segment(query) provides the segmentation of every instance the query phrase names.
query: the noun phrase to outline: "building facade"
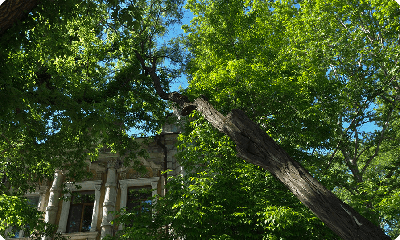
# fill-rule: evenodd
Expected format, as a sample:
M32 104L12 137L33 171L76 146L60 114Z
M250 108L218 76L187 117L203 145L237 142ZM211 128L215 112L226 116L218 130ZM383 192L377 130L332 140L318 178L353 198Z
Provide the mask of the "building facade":
M58 232L72 240L96 240L101 239L108 235L113 235L125 226L117 226L110 224L114 217L110 212L126 207L131 207L132 201L149 201L144 198L156 195L164 195L165 175L160 172L169 170L168 175L183 174L183 170L174 157L177 152L175 145L178 131L173 125L165 127L163 133L145 146L150 158L140 159L147 172L143 173L138 172L133 169L122 166L119 155L108 152L104 152L99 155L98 161L89 163L89 170L94 176L90 179L76 183L65 182L63 170L55 172L53 181L38 187L36 192L30 193L25 196L30 204L38 207L44 214L45 221L54 224L58 225ZM14 237L9 239L29 239L29 235L25 237L23 231L17 231L10 228ZM62 189L64 183L72 194L68 193L64 195ZM142 193L141 189L149 189L149 193ZM139 142L145 139L138 139Z

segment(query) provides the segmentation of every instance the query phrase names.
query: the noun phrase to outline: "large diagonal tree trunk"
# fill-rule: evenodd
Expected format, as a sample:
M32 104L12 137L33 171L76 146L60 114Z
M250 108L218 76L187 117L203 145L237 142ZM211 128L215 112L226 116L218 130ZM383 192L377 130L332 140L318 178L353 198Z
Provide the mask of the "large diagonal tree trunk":
M229 136L235 141L238 154L238 156L253 164L260 166L268 171L286 185L289 190L321 220L333 231L343 239L364 240L390 239L381 229L374 225L349 206L343 202L310 175L308 171L295 161L270 137L256 124L247 117L244 112L238 110L234 110L225 117L217 111L207 102L203 99L199 98L194 103L198 111L215 127Z
M19 20L21 20L28 15L29 12L38 4L39 0L5 0L0 6L0 36L9 28Z
M164 92L161 86L159 78L156 73L156 68L155 64L150 67L147 66L141 55L137 52L136 56L150 76L154 82L154 86L158 94L162 99L172 101L178 104L182 110L182 115L186 115L195 109L201 113L203 117L213 125L217 129L230 137L235 142L238 156L244 159L248 162L262 167L267 170L278 179L305 205L336 234L346 240L380 240L391 239L378 227L373 224L345 203L338 198L315 179L311 175L307 170L294 160L264 131L255 123L247 117L245 113L240 110L233 110L225 117L220 113L203 98L198 98L194 102L190 102L186 97L176 92L170 93Z

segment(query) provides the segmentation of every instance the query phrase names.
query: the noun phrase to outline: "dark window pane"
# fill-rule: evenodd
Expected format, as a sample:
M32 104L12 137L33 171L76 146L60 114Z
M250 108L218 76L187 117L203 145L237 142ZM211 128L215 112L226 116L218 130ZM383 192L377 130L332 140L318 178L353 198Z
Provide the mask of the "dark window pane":
M19 238L20 236L19 235L20 229L14 226L12 229L13 234L14 233L11 237L12 238Z
M72 195L70 210L67 227L67 232L71 233L74 232L85 232L90 231L92 218L93 208L95 197L94 191L83 191L79 192L74 192Z
M90 231L92 218L93 210L93 205L87 205L85 206L84 207L83 217L82 224L82 230L80 231L85 232Z
M141 202L142 208L141 207L142 212L149 212L151 211L150 206L152 202L151 200L145 200Z
M141 214L149 214L150 217L151 215L151 210L150 206L152 201L150 199L152 195L151 188L150 186L145 186L143 187L133 187L128 189L127 200L127 206L126 204L127 211L132 212L130 213L135 213L137 218L143 217L147 216ZM132 226L133 223L131 224L126 224L127 227ZM134 219L131 220L134 221L136 220Z
M151 198L152 192L151 194L151 189L150 185L145 187L135 188L129 188L128 191L127 202L127 206L126 206L128 211L132 211L133 209L137 211L141 208L146 208L146 203L151 205L151 200L148 199Z
M29 205L34 207L38 207L39 201L39 196L36 196L32 197L27 197L28 206Z
M70 233L74 232L78 232L80 231L80 227L82 212L82 205L71 205L69 214L69 218L67 226L67 232Z

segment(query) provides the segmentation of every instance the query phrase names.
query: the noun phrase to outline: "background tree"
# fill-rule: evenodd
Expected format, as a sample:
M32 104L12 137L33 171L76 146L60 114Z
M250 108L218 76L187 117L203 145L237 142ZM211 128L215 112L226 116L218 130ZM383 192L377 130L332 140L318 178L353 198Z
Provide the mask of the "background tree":
M383 207L383 203L395 193L391 190L385 191L387 195L375 194L398 181L398 176L392 176L390 169L398 168L398 160L387 155L388 148L383 148L384 144L397 145L398 138L391 135L392 129L398 119L398 104L396 98L399 80L397 76L398 49L398 35L394 34L398 28L398 17L399 7L394 1L386 4L374 1L352 2L334 2L327 4L321 1L314 4L307 2L303 5L302 18L293 25L300 30L310 34L297 34L295 42L304 44L304 47L296 47L294 52L297 58L305 60L308 58L316 64L326 65L328 80L337 79L343 84L340 92L341 112L337 120L338 127L334 136L330 141L333 145L329 148L330 154L321 153L328 157L326 162L333 165L332 169L341 169L341 181L336 182L335 191L365 216L375 223L387 229L392 229L392 237L398 236L397 227L385 219L387 215L381 211L388 206ZM321 39L319 44L311 43L311 39Z
M144 72L135 56L133 51L150 51L154 54L167 54L167 48L156 47L155 39L165 33L168 26L180 18L180 1L125 1L77 1L42 1L25 19L6 31L1 37L0 58L0 99L2 103L0 110L0 171L2 182L0 193L5 194L0 201L16 201L14 197L33 190L47 180L51 180L56 169L63 169L68 181L78 181L89 176L87 171L88 159L96 160L99 151L105 148L124 156L124 162L139 170L143 170L136 156L146 156L136 141L127 132L132 128L137 129L138 134L153 134L159 129L168 113L165 102L156 95L150 78ZM22 211L11 213L2 208L1 218L8 219L25 213L23 209L13 208ZM165 69L162 74L165 85L174 78L174 71ZM27 221L14 223L22 227ZM1 223L0 230L4 232L6 226Z
M108 146L122 154L128 149L136 150L138 145L126 135L126 130L135 127L150 132L158 128L157 120L165 115L165 104L154 96L154 91L148 78L141 74L140 66L132 62L130 69L120 70L127 60L123 55L126 45L121 44L121 33L113 28L120 28L127 11L116 9L106 2L95 3L91 1L77 1L59 6L58 2L44 3L21 25L9 30L2 38L2 58L6 59L1 65L2 93L1 98L4 103L1 113L2 119L2 171L12 185L20 187L23 193L29 187L24 183L43 181L46 176L52 176L55 168L67 169L71 170L67 175L69 179L78 179L82 171L86 173L84 160L91 155L95 157L101 147ZM28 175L20 174L19 169L27 169ZM138 17L140 13L129 11Z

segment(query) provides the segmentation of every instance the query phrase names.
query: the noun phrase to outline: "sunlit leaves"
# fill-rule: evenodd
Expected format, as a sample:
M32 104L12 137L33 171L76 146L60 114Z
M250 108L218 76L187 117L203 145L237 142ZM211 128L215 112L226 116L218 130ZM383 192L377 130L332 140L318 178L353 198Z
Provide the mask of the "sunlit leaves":
M61 237L59 233L55 234L56 226L49 224L44 221L42 213L38 211L33 207L28 204L27 199L14 196L9 196L4 194L0 194L0 235L7 237L6 232L10 226L17 230L23 230L25 235L26 236L30 236L30 239L37 240L41 239L43 237L39 234L47 234L45 235L51 237L54 239L60 240L65 238ZM15 232L9 232L11 238Z
M188 6L198 14L193 21L196 25L185 28L188 33L189 48L196 57L188 66L192 78L190 82L192 94L206 94L219 108L222 112L226 112L233 108L244 108L248 114L268 130L274 137L284 139L283 132L290 132L293 138L310 147L314 147L326 141L324 132L335 123L330 120L335 114L336 109L332 110L332 106L326 106L327 101L312 105L315 100L326 98L326 93L335 94L337 86L328 82L324 76L326 69L303 61L298 61L290 56L291 48L286 45L291 41L285 33L289 27L289 14L294 14L296 9L267 3L234 1L228 5L217 2L213 2L203 5L190 2ZM308 121L305 125L296 119L300 119ZM301 63L307 68L302 70ZM322 134L310 134L315 131ZM316 135L322 138L315 139ZM321 118L321 113L326 114ZM214 23L218 18L218 24Z
M398 120L398 72L397 64L399 55L398 36L399 8L395 2L367 1L246 1L193 1L186 6L196 15L191 25L184 28L188 34L187 45L193 56L186 69L190 76L189 93L195 96L205 94L219 111L227 113L234 108L239 108L259 124L298 161L305 165L324 184L377 224L384 224L377 207L379 202L392 194L388 192L376 197L372 195L387 183L378 176L396 174L398 167L385 146L398 143L394 128ZM387 159L388 165L383 166L380 159Z
M266 172L237 158L231 141L213 128L201 118L196 119L194 114L185 134L180 135L180 149L179 158L186 171L186 175L182 178L173 179L170 186L174 191L169 192L164 200L173 202L172 215L176 221L171 222L171 227L179 233L188 238L196 235L204 239L239 239L243 238L254 239L289 239L294 236L300 239L317 239L325 234L330 235L329 231L322 227L315 218L311 218L310 213L279 183ZM185 187L179 189L178 184Z

